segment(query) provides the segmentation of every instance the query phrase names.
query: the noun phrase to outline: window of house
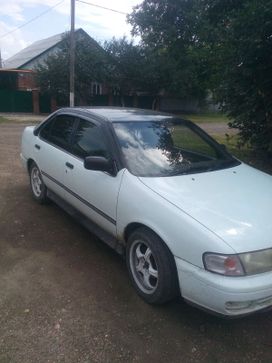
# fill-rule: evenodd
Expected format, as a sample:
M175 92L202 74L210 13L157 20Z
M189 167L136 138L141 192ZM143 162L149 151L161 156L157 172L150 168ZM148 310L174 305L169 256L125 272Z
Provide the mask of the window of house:
M102 95L102 84L97 82L92 82L91 84L92 90L92 94L95 95Z

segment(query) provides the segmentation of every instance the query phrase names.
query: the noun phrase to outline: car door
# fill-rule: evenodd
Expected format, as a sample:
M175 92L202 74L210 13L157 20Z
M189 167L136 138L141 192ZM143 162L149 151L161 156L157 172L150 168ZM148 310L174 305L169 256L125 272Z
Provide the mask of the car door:
M88 156L102 156L108 158L113 158L113 151L110 146L111 140L101 125L86 119L79 118L77 122L77 126L74 133L72 143L71 154L66 155L66 171L65 169L66 184L70 191L69 202L89 218L105 230L113 235L116 235L116 213L118 194L120 187L124 169L119 171L115 177L105 172L92 170L88 170L84 168L84 158Z
M35 148L36 148L36 161L40 169L44 181L48 188L60 196L63 197L65 193L65 180L64 176L65 172L65 163L67 160L67 153L69 152L71 136L75 123L75 117L70 115L60 114L51 119L41 128Z

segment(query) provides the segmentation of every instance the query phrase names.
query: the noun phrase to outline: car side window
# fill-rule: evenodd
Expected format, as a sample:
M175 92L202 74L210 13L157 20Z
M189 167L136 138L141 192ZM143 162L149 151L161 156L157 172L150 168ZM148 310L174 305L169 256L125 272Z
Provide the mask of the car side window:
M40 136L51 143L64 149L67 150L70 148L70 140L74 125L75 119L73 116L67 115L58 115L56 117L43 127L40 133Z
M39 136L46 140L48 140L50 133L51 128L53 123L55 119L55 118L50 120L43 126L42 127L42 128L39 134Z
M110 158L110 154L106 145L106 141L105 136L100 128L94 124L88 121L79 118L79 123L74 135L72 149L72 153L79 157L84 158L88 156L101 156L106 158Z

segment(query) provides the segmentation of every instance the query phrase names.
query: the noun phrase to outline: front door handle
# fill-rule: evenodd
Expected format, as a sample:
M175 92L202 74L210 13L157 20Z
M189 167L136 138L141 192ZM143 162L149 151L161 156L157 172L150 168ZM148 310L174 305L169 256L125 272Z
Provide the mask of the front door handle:
M40 150L41 147L39 146L41 145L35 144L35 148L39 150Z
M68 162L65 163L65 164L68 168L73 169L74 167L74 165Z

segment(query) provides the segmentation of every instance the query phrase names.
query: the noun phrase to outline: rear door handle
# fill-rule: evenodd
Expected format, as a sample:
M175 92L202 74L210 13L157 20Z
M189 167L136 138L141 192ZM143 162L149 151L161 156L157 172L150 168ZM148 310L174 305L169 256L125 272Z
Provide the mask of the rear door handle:
M40 150L41 147L39 146L41 145L35 144L35 148L39 150Z
M74 167L74 165L68 162L65 163L65 164L68 168L73 169Z

